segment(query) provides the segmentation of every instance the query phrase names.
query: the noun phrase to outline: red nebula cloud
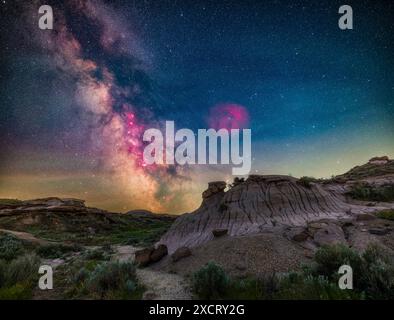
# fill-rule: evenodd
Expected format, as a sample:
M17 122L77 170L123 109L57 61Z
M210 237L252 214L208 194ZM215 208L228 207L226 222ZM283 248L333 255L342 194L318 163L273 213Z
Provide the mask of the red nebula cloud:
M225 129L229 130L234 129L240 129L244 128L248 125L249 121L249 116L246 108L238 104L232 103L224 103L213 106L210 111L208 121L210 128L213 128L217 130L221 129Z

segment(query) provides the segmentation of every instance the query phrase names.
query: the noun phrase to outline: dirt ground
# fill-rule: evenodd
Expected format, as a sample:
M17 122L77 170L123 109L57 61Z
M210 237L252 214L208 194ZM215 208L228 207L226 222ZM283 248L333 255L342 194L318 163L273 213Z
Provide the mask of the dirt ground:
M182 259L174 263L171 259L171 257L167 257L153 266L153 269L161 270L186 276L196 271L210 261L212 261L224 268L231 276L242 277L250 275L259 275L285 272L298 269L304 264L308 263L309 259L310 253L296 243L288 240L281 235L270 233L265 233L253 236L249 235L244 237L230 237L226 236L215 239L201 246L192 249L192 255Z

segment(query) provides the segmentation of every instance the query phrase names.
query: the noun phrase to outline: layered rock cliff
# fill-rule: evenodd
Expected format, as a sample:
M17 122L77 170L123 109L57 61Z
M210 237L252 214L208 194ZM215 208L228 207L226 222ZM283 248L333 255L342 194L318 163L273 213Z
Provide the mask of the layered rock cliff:
M218 229L226 230L230 236L254 234L280 226L305 226L308 222L325 218L336 218L345 217L357 213L370 212L377 208L355 205L346 202L343 194L318 183L310 183L306 185L298 179L288 176L274 175L264 176L252 175L245 181L238 183L225 193L226 184L222 182L212 182L203 194L203 200L201 205L196 211L180 216L174 223L170 229L162 238L160 242L168 247L170 253L183 246L193 247L206 242L214 238L214 231Z

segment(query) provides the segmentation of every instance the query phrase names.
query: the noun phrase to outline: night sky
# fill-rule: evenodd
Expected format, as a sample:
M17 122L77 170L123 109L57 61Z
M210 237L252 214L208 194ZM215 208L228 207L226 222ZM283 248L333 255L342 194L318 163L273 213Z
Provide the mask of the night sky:
M1 53L0 80L1 114L0 197L25 199L51 196L72 197L86 199L88 205L118 211L144 208L160 212L180 213L197 208L208 180L232 180L230 167L196 165L188 167L174 166L146 167L141 164L142 134L146 128L163 126L165 120L174 120L177 128L208 128L226 115L224 106L235 106L246 114L241 126L252 129L252 173L324 177L342 173L374 156L394 156L394 3L390 1L184 1L147 1L21 1L1 0ZM54 11L54 30L39 30L38 25L38 9L41 4L50 4ZM344 4L352 5L354 15L354 30L340 30L338 26L338 8Z

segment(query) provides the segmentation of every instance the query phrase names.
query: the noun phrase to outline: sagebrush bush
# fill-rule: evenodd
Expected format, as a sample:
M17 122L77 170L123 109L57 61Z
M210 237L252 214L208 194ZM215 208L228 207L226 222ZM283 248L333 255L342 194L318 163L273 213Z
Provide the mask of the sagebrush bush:
M136 268L132 263L126 262L105 262L96 266L96 268L90 274L87 280L87 288L92 295L102 299L121 298L133 297L135 295L137 287L136 272Z
M194 274L192 281L194 291L199 299L299 299L303 300L308 299L318 300L323 299L337 300L350 299L394 299L394 266L393 257L389 256L382 248L375 245L370 245L362 255L352 249L342 245L322 246L316 253L312 264L304 267L302 271L285 274L266 276L262 278L230 279L221 268L212 263L204 267ZM343 290L339 288L338 281L340 276L338 272L341 265L350 265L353 270L353 290Z
M23 243L22 241L13 236L8 234L4 234L0 233L0 259L11 260L22 254L24 252L24 248Z
M392 258L386 254L382 248L374 245L368 247L362 256L363 262L361 275L358 281L360 289L364 291L367 299L376 299L380 300L385 299L391 300L394 299L394 262Z
M0 260L0 300L7 299L27 299L31 297L34 285L37 283L38 279L39 258L33 254L27 254L10 261Z
M230 285L226 292L225 299L258 300L264 300L273 299L279 288L279 281L278 277L274 274L270 274L268 275L262 276L255 278L247 278L239 280L235 279L230 280Z
M330 246L324 246L320 248L316 253L314 257L314 261L315 263L309 271L311 273L315 275L321 275L335 281L338 279L338 270L340 266L345 265L349 265L352 267L354 275L359 276L361 271L360 268L362 264L362 260L359 254L354 250L344 245L332 245Z
M279 288L274 297L275 299L298 300L336 300L359 299L363 296L350 290L341 290L336 282L330 282L325 276L316 276L299 273L292 273L287 275L280 280Z
M192 281L192 287L194 292L199 298L204 299L218 299L222 297L226 292L229 286L229 279L224 270L212 262L209 263L193 274Z
M10 286L19 283L24 283L34 281L38 278L38 270L40 263L40 259L34 254L26 254L15 259L11 261L8 265L6 269L5 276L5 282L4 280L5 285Z
M6 277L7 265L8 265L6 261L2 260L0 260L0 288L4 286L5 285Z
M340 266L346 264L351 266L353 270L353 280L354 290L362 294L368 299L394 299L394 263L392 258L380 247L376 245L370 245L361 256L354 250L341 245L334 246L328 246L320 248L315 255L314 259L316 264L311 268L309 273L314 275L318 274L329 278L335 285L339 277L338 270Z
M89 276L89 272L86 268L82 267L83 268L79 269L73 277L72 279L74 283L81 283L87 280Z

